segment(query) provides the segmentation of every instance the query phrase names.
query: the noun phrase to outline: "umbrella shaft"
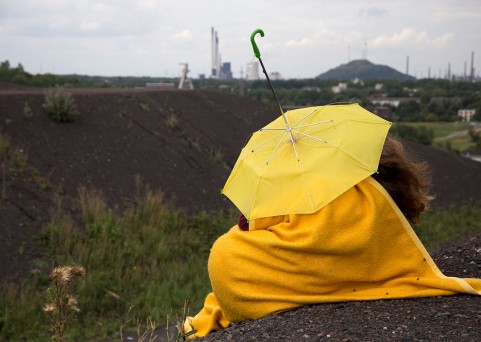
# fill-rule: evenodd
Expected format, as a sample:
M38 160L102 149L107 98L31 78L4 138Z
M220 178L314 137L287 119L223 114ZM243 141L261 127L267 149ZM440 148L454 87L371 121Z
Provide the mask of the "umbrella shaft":
M284 112L281 105L276 93L270 80L267 73L264 65L261 58L259 56L258 58L262 67L263 72L265 75L271 90L275 98L276 102L278 106L282 116L287 126L288 123L285 117Z

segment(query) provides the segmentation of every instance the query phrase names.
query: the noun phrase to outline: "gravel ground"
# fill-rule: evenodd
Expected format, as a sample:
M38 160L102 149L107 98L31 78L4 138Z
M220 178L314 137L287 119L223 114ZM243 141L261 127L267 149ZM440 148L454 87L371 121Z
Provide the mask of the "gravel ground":
M337 303L306 306L295 310L253 321L243 322L221 331L210 334L201 341L384 341L388 340L399 341L481 341L481 296L458 295L452 296L397 300L389 300ZM434 260L446 276L481 277L481 234L461 241L443 246L432 254Z

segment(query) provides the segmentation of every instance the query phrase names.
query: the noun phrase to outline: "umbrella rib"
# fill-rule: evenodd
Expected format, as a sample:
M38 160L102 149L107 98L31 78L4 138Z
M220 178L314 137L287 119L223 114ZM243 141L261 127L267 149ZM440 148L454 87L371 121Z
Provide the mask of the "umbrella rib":
M251 150L252 153L256 151L256 150L269 143L277 138L283 134L281 133L268 140L261 144L255 147ZM284 131L286 131L285 128Z
M266 131L282 131L287 129L285 128L263 128L259 130L259 132Z
M293 147L296 154L297 161L298 167L301 177L303 185L306 191L308 201L312 211L313 209L314 211L314 207L312 202L310 193L309 189L305 180L304 173L302 167L302 163L301 165L299 154L298 156L297 150L295 146L295 141L292 141Z
M318 111L318 108L315 109L311 112L305 116L300 120L293 125L292 127L297 127L297 125L307 118L313 114L317 111Z
M327 121L323 121L315 123L305 125L301 126L294 126L294 128L298 129L302 128L309 127L322 124L332 122L334 122L334 120L325 120Z
M296 130L295 132L299 134L307 137L321 142L326 144L331 147L335 148L341 151L350 157L366 167L369 170L374 170L370 166L354 155L342 148L338 146L333 145L326 141L322 139L306 134Z
M297 161L299 162L300 160L297 150L294 138L293 139L292 135L291 133L291 140L290 140L293 146L294 151L296 156Z
M303 136L305 136L312 139L328 144L331 146L334 146L332 145L331 145L326 141L320 138L316 137L310 135L297 130L292 130L295 132Z
M270 161L274 156L280 145L287 134L287 131L285 131L284 135L280 138L278 143L267 160L266 161L266 165L268 165Z

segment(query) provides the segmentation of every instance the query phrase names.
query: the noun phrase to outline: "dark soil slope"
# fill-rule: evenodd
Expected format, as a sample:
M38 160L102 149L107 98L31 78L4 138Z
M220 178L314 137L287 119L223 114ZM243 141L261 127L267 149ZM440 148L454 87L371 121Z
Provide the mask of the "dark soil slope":
M276 108L241 97L216 92L136 89L71 89L80 115L75 123L56 123L43 110L45 90L13 86L3 83L0 87L0 134L8 139L13 147L19 149L28 158L28 162L53 186L49 188L41 187L25 175L9 171L6 176L6 200L1 203L1 230L6 238L1 260L8 274L21 273L24 268L18 266L14 259L24 259L35 253L25 236L33 236L48 219L54 193L75 199L79 186L100 189L113 206L122 205L136 193L136 179L153 188L163 190L176 206L192 211L232 207L231 203L219 193L242 147L252 132L266 124L278 115ZM415 144L407 144L420 160L426 160L431 164L433 173L433 192L436 196L435 204L444 205L481 197L481 164L440 150ZM32 116L24 115L27 106L31 109Z
M17 169L0 161L0 171L5 177L5 199L0 202L0 233L2 237L0 252L0 280L12 279L17 280L34 268L31 262L40 252L32 241L49 219L49 211L54 204L53 197L76 198L78 186L83 186L100 189L113 206L120 206L133 197L136 191L136 178L140 178L142 183L156 189L162 189L177 207L192 211L233 207L231 203L219 193L242 147L251 133L278 116L276 108L240 97L218 92L134 89L71 89L80 114L77 122L65 124L54 122L43 110L44 91L0 84L0 134L9 140L11 146L27 156L29 165L36 169L39 173ZM479 327L480 301L469 301L478 313L464 317L461 309L451 309L450 305L459 305L466 310L465 296L446 303L443 299L427 299L416 303L410 315L402 305L411 305L412 301L357 303L307 307L294 312L266 319L270 327L267 331L265 321L237 327L213 337L222 340L233 338L238 341L255 338L259 340L303 340L307 334L310 339L326 339L328 334L346 340L356 340L354 332L360 329L368 339L369 333L374 334L372 340L382 340L387 336L402 336L406 340L416 337L422 339L424 335L396 335L392 332L416 326L420 329L429 317L440 323L459 326L455 333L461 333L462 328ZM407 144L420 160L427 160L433 168L433 192L436 196L435 205L459 203L470 198L481 200L481 164L440 150L414 144ZM453 251L453 271L463 272L465 256ZM475 272L481 262L477 251L475 263L467 272L470 276L480 276ZM480 248L479 239L461 248ZM440 313L449 312L435 318L424 305ZM400 316L411 317L410 323L397 323ZM26 104L32 110L32 116L25 115ZM315 330L308 330L313 321ZM449 262L439 255L441 262ZM275 339L283 335L286 339Z
M36 92L13 91L0 93L1 132L26 153L31 164L53 183L59 185L67 195L75 196L80 185L102 189L106 197L117 204L135 193L134 177L139 176L144 184L161 189L181 207L191 209L211 209L225 206L225 200L219 193L228 174L228 169L234 162L249 133L276 117L270 107L238 97L212 92L188 91L110 90L72 90L80 115L75 123L57 123L49 118L42 107L44 96L42 91ZM33 117L27 120L22 113L26 102L32 108Z

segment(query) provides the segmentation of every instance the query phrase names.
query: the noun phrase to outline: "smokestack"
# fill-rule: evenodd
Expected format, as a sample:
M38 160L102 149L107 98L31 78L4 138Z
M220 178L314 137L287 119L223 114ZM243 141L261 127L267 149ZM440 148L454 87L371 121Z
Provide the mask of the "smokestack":
M406 59L406 75L409 75L409 54Z
M216 74L215 69L216 71L215 64L215 34L214 27L211 27L211 77L215 78Z
M431 69L432 68L428 67L428 79L432 78L431 77Z
M449 80L451 80L451 64L449 61L448 65L447 78Z
M220 76L220 64L219 47L219 40L216 31L215 40L215 45L216 49L215 53L216 61L216 73L218 79Z
M211 42L212 48L211 52L212 68L212 73L211 77L214 78L219 78L220 76L220 66L219 45L219 41L218 37L217 32L212 26L211 31Z
M471 58L471 66L470 77L470 81L473 82L474 80L474 51L472 51Z

